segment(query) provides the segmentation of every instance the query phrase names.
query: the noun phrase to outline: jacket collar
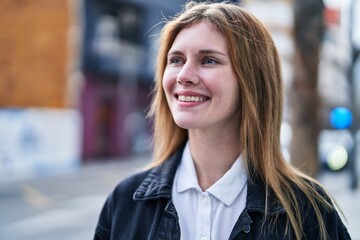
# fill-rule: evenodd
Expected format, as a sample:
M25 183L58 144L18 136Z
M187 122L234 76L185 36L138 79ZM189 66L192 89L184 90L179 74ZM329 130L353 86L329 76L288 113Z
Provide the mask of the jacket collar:
M181 160L185 144L180 149L170 156L169 159L160 165L150 170L148 174L133 195L134 200L140 200L138 201L162 198L171 198L173 182L177 168ZM246 205L245 210L251 212L253 211L265 214L266 192L265 182L260 178L256 178L252 180L248 180L248 185ZM268 205L267 214L270 215L286 211L284 209L277 200L270 188L268 194Z
M179 164L181 160L182 155L184 146L169 157L165 162L158 166L150 170L148 174L135 192L133 196L134 200L145 200L161 198L171 198L172 188L173 183L176 171Z

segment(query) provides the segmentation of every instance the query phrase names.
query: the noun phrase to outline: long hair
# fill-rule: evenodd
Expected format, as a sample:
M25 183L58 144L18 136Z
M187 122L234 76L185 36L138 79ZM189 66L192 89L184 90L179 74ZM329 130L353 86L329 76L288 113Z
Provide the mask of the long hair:
M285 208L288 218L287 232L292 228L295 234L296 239L302 239L302 213L294 186L296 186L307 196L315 211L319 225L320 233L323 239L327 238L326 227L322 218L318 203L322 204L329 209L333 205L320 195L316 189L318 184L312 179L301 173L286 162L281 152L280 139L280 128L282 120L283 102L283 90L279 56L273 41L267 29L251 14L239 6L233 4L219 3L201 3L189 2L185 7L183 12L173 19L167 22L161 32L156 70L153 100L149 113L154 119L154 166L162 163L186 141L188 137L187 130L180 128L174 121L169 108L162 85L163 76L167 62L167 54L179 32L195 23L205 20L211 23L216 29L222 33L228 43L231 63L238 80L238 88L240 99L240 127L239 131L242 154L245 160L250 182L259 176L266 184L266 191L272 190L280 203Z

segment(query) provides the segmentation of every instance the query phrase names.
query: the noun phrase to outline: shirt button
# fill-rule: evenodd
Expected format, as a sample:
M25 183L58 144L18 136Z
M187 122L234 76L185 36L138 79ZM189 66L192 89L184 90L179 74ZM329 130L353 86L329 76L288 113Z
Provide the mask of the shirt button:
M209 200L208 199L207 197L203 197L201 201L203 205L207 205ZM205 237L205 239L206 239L206 238Z
M201 240L207 240L207 238L206 237L202 237Z

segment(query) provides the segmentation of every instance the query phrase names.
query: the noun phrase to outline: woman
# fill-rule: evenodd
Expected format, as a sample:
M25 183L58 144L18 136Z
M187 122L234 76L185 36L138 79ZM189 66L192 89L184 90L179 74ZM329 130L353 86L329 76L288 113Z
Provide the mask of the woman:
M189 2L183 13L166 24L161 34L153 102L150 111L150 116L154 117L154 162L148 171L134 175L119 184L107 200L100 216L94 239L294 239L351 239L327 193L312 179L299 172L286 162L281 152L279 135L282 118L282 84L278 54L269 33L258 20L239 6L222 3L199 3Z

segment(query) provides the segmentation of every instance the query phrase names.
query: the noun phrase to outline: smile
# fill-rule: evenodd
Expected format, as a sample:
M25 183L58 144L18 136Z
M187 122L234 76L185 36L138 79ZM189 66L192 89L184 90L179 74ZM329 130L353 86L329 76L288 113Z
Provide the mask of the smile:
M198 96L178 95L177 98L179 101L186 102L203 102L207 100L208 98L202 96Z

